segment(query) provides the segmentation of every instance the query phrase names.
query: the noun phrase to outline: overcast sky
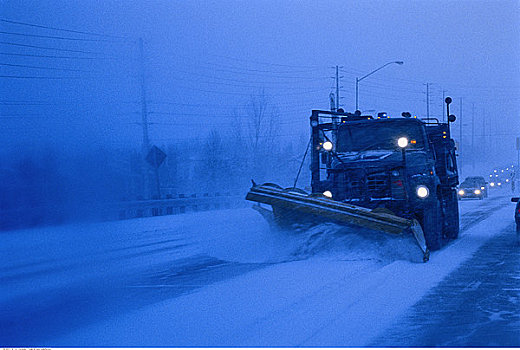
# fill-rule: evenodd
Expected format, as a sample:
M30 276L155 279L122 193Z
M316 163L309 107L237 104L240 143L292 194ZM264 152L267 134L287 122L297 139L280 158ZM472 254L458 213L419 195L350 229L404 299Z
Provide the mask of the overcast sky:
M452 113L460 115L460 97L463 101L464 144L471 141L471 118L474 109L477 142L508 159L517 159L513 141L520 131L520 18L519 1L173 1L2 1L0 7L0 48L1 78L1 125L12 144L29 142L37 137L52 143L69 142L71 146L99 144L121 145L140 142L140 94L138 37L144 39L146 89L152 142L175 142L189 137L203 139L210 128L218 128L224 133L233 128L232 114L244 114L243 105L263 91L281 116L280 137L293 137L308 132L308 116L311 108L329 108L328 96L334 89L334 66L341 66L341 106L350 112L355 109L355 80L390 61L404 61L403 65L392 64L360 82L359 105L363 111L386 111L395 116L407 110L421 117L426 115L426 83L430 83L430 114L442 118L442 94L453 97ZM91 33L85 34L32 26L26 24Z

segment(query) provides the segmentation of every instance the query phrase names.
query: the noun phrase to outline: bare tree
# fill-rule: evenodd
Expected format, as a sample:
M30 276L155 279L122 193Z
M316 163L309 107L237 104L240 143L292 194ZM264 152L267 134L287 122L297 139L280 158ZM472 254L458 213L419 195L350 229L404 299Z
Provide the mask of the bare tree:
M273 164L272 160L277 151L275 129L276 131L276 124L279 118L278 112L270 102L269 98L262 89L260 94L252 96L246 108L246 114L247 118L246 126L249 137L248 148L249 152L248 157L249 162L252 162L250 169L251 176L258 176L261 178L272 168Z

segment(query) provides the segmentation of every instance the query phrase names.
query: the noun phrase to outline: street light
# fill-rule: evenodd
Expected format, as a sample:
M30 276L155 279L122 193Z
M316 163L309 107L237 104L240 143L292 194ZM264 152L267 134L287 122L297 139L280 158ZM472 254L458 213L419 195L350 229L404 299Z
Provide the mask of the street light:
M358 93L359 89L358 88L359 82L378 71L391 64L395 64L402 65L405 63L402 61L393 61L387 63L371 72L360 78L356 78L356 110L358 110Z

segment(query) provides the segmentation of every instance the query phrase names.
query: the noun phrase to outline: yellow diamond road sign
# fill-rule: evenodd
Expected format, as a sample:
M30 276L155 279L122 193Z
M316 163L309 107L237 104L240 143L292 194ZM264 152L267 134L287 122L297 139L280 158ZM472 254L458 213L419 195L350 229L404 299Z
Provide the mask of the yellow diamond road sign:
M156 146L152 146L146 158L146 161L152 166L156 168L157 168L162 164L165 159L167 155L161 150L157 147Z

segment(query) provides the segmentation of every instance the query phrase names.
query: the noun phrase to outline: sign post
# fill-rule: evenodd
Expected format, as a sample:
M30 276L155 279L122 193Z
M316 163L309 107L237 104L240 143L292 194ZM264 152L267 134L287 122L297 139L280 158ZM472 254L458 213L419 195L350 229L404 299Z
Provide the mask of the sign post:
M167 155L161 150L157 147L156 146L152 146L146 158L146 160L154 169L156 184L156 191L157 199L160 199L161 194L160 191L160 184L159 173L158 169L159 167L164 161Z

